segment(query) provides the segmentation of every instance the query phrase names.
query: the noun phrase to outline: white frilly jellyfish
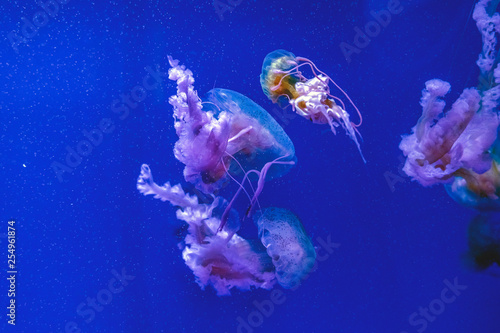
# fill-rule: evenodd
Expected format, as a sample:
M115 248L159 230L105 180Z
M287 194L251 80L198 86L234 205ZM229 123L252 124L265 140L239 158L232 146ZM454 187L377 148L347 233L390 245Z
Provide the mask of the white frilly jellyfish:
M265 209L259 219L255 218L258 229L259 237L274 265L276 269L276 277L280 285L285 288L292 288L299 284L302 279L310 272L314 265L316 258L316 252L300 221L293 213L286 209L273 207Z
M271 260L262 247L258 247L236 234L238 227L237 221L232 223L228 222L224 231L216 232L221 220L213 216L213 211L220 201L219 197L211 204L199 204L197 197L186 194L179 185L171 186L167 183L161 187L154 182L149 166L144 164L141 168L141 173L136 184L139 191L145 195L152 195L156 198L169 202L173 205L178 207L176 217L188 224L188 233L185 239L182 256L186 264L193 272L199 285L203 289L210 284L215 289L218 295L229 295L231 288L236 287L242 290L248 290L253 287L257 288L270 289L276 281L274 270Z
M496 138L496 129L498 125L498 117L494 111L480 108L481 95L473 87L465 90L449 111L444 111L445 104L442 99L450 89L450 85L446 82L436 79L426 82L426 88L422 93L421 104L423 108L422 115L413 129L411 135L403 136L400 147L407 159L403 170L411 177L419 181L422 185L427 186L437 183L449 183L453 181L453 176L460 175L469 169L477 173L483 173L491 167L491 159L486 152Z

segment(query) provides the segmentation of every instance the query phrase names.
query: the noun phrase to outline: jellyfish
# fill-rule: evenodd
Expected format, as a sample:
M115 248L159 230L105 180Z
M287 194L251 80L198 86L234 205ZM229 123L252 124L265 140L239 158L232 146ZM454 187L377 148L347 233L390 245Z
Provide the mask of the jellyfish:
M284 175L296 163L295 150L292 142L278 123L261 107L243 95L233 91L224 89L212 89L203 103L193 88L194 79L191 71L179 65L179 61L169 57L170 68L169 78L177 82L177 94L170 98L169 102L174 108L175 129L179 138L174 147L175 157L185 165L184 172L185 180L192 183L200 190L206 193L214 193L230 178L240 185L238 190L228 206L222 219L219 231L223 229L229 211L235 198L242 190L246 192L250 200L249 215L252 211L263 188L266 179L270 179ZM255 189L252 185L248 191L244 189L245 184L253 179L258 179ZM239 172L244 175L241 181L237 181L234 177Z
M187 195L179 185L172 186L168 183L162 186L155 183L149 166L144 164L137 182L137 188L143 195L152 195L156 198L169 202L178 208L176 214L178 219L188 223L188 232L184 240L182 256L187 266L193 271L198 285L203 289L209 285L213 287L219 296L229 295L232 288L247 290L254 288L270 289L276 283L275 269L263 246L259 246L254 242L246 240L238 235L239 221L237 214L233 212L223 231L217 232L221 220L213 215L214 210L223 199L217 198L210 204L200 204L196 196Z
M297 284L302 277L310 271L315 259L315 252L299 220L291 213L285 210L274 209L266 210L258 222L261 241L244 239L238 233L242 225L238 212L231 207L240 192L245 192L251 202L244 216L249 218L258 202L258 197L262 191L266 180L284 175L296 162L294 145L281 127L265 110L243 95L227 89L212 89L202 103L193 87L193 73L169 56L169 78L177 82L177 93L168 100L174 108L174 127L179 138L174 147L174 156L185 165L183 178L203 192L203 197L187 194L180 185L171 186L168 182L162 186L154 182L149 165L143 164L136 188L142 193L170 203L177 208L176 217L188 224L187 234L182 245L182 256L186 264L193 272L201 289L211 285L219 295L229 295L233 288L244 290L256 288L270 289L277 281L287 289ZM238 183L238 189L229 202L215 195L227 178ZM236 179L241 174L242 180Z
M204 109L215 114L225 112L231 115L231 128L228 142L225 150L226 160L238 162L233 163L234 173L240 172L240 168L236 165L239 163L247 169L261 170L266 163L280 157L284 157L281 161L296 161L294 145L283 129L269 113L253 101L240 93L227 89L216 88L209 91L205 99ZM285 175L293 164L274 164L267 174L267 178L271 179ZM231 169L230 163L226 163L228 169Z
M312 61L306 58L298 57L286 50L277 50L268 54L264 60L260 80L263 91L273 102L283 106L290 104L294 112L311 121L318 124L328 124L332 132L336 135L336 127L341 126L349 137L354 141L363 160L365 162L357 137L360 132L356 129L362 124L362 117L360 111L345 92L326 74L318 69ZM340 98L331 94L329 86L331 82L347 99L356 111L360 119L358 124L351 122L344 103ZM308 66L314 77L310 79L306 78L299 69L304 66Z
M465 206L482 211L500 211L500 141L497 133L497 138L493 144L488 150L488 155L491 159L490 169L483 173L477 173L471 170L460 170L454 178L452 183L445 184L445 188L448 194L457 202Z
M496 214L482 214L475 217L471 222L468 229L468 236L469 250L465 257L467 264L473 268L479 270L483 270L487 269L493 265L500 266L500 217L497 212Z
M473 16L483 37L483 49L478 59L477 64L481 72L478 88L466 88L449 110L445 111L444 96L449 92L451 87L449 83L438 79L428 80L422 94L421 105L423 109L422 115L410 134L403 137L399 147L407 158L403 170L413 179L425 186L444 184L449 195L460 204L480 210L500 210L500 176L498 167L500 160L498 155L500 144L497 137L499 122L498 108L500 97L500 69L496 53L496 34L500 29L499 14L489 15L487 8L489 0L481 0L476 4Z
M474 88L465 89L459 98L448 112L444 112L445 103L442 99L450 90L449 83L437 79L426 81L426 89L423 89L421 103L423 110L422 115L412 130L412 135L403 136L400 147L407 158L403 170L411 177L426 187L438 183L449 183L453 181L453 177L459 175L466 176L470 172L483 173L491 167L491 159L486 152L496 138L497 116L493 111L485 109L479 111L481 98L479 92Z
M276 278L279 284L285 288L292 288L298 285L303 278L310 272L314 265L316 257L316 252L300 221L293 213L286 209L273 207L265 209L260 217L255 216L259 237L266 250L268 255L272 258L272 262L276 270Z

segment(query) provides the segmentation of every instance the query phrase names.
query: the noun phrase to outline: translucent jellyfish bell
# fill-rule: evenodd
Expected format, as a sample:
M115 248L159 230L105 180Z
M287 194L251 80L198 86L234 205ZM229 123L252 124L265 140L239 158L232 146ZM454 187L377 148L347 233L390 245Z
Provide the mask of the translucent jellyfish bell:
M230 209L234 201L244 186L245 181L257 176L258 180L256 188L252 188L253 194L246 216L250 216L259 196L263 189L265 181L284 175L296 163L295 150L293 143L280 125L264 109L244 95L231 90L217 88L209 91L204 103L204 111L214 115L227 114L230 121L230 134L225 148L224 165L228 165L226 172L231 176L243 172L244 177L238 190L233 197L221 218L221 222L218 232L223 229Z
M469 250L465 257L467 263L476 269L481 270L487 269L495 263L500 266L500 216L497 212L496 214L484 214L476 216L471 222L468 229L468 236Z
M258 228L259 238L266 249L268 254L271 258L276 270L276 277L279 284L285 288L292 288L300 283L300 282L311 270L315 262L316 256L316 252L301 223L297 217L291 212L285 209L273 207L266 209L256 222Z

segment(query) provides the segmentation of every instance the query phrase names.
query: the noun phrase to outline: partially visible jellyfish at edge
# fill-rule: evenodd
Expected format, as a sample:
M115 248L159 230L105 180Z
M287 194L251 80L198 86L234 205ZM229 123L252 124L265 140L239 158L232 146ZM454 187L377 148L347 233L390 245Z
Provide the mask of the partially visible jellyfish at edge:
M437 79L430 80L426 82L420 103L423 109L421 117L412 129L412 134L403 136L399 147L407 158L403 169L406 174L424 186L430 186L434 184L444 184L447 192L458 203L481 211L500 210L500 188L499 155L500 141L498 137L499 118L498 109L500 102L500 69L496 35L500 30L498 15L495 11L498 1L481 0L477 2L472 15L483 38L483 48L476 63L480 70L480 82L477 88L466 88L448 111L445 111L444 97L451 89L450 83Z
M265 180L283 176L296 163L295 150L292 142L277 122L263 109L251 100L236 92L224 89L212 89L202 103L193 87L194 79L191 72L170 57L169 79L177 81L177 94L168 99L174 110L174 126L179 139L175 144L174 155L181 162L185 164L184 179L212 198L211 202L203 203L199 196L186 193L180 185L171 186L168 182L161 186L155 183L149 165L143 164L136 188L144 195L151 195L176 207L176 217L188 224L187 233L183 243L179 244L182 249L182 256L186 264L193 272L200 287L212 286L219 296L229 294L234 287L244 291L255 288L271 289L277 281L286 289L292 286L310 271L316 256L314 249L298 219L290 212L280 211L279 219L274 219L267 213L274 210L265 210L259 223L260 240L246 240L237 234L242 226L238 212L232 206L239 193L243 191L249 197L250 205L244 216L249 217L256 206L260 206L257 199L263 188ZM238 189L229 203L216 193L229 178L238 184ZM242 175L242 181L234 178ZM278 240L286 238L286 244Z
M318 124L328 124L332 132L336 135L336 127L341 126L349 137L354 141L363 160L366 164L357 136L361 134L357 129L362 123L362 117L360 111L345 92L326 74L317 68L311 60L301 57L296 57L293 53L283 50L277 50L268 54L264 60L260 80L263 91L272 101L283 107L290 103L294 112L311 121ZM342 99L331 94L329 86L331 82L347 99L356 111L359 118L359 124L353 123ZM306 78L299 69L304 66L308 66L314 77L310 79Z

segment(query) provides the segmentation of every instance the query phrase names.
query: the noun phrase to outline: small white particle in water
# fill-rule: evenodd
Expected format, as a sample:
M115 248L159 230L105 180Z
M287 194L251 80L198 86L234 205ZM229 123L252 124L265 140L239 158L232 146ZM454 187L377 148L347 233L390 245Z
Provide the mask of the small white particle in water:
M23 166L24 167L26 168L26 165L24 163Z

